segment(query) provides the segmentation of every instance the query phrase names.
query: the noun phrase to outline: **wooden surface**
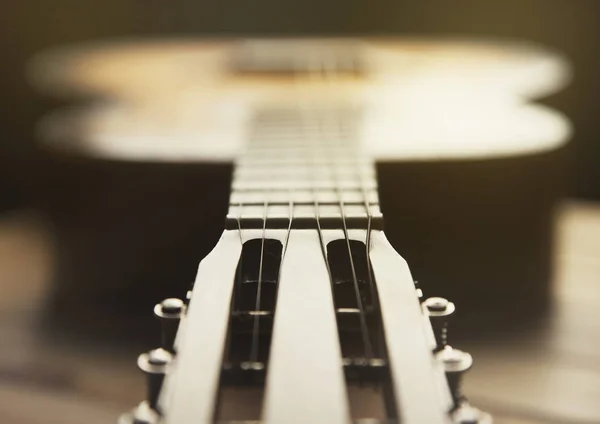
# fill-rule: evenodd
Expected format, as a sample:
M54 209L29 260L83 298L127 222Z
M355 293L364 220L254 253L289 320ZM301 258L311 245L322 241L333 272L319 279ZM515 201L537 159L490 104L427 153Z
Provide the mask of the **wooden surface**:
M534 322L528 322L504 335L491 334L462 341L459 347L474 354L475 364L466 382L466 391L472 402L494 414L496 424L567 424L600 423L600 302L600 205L575 203L566 203L557 214L555 300L552 313ZM4 424L80 424L113 423L120 412L129 408L141 399L144 393L143 380L135 366L136 352L128 348L105 345L90 340L66 338L46 326L42 332L40 312L48 293L48 283L52 270L54 253L51 226L40 215L30 212L19 212L3 216L0 220L0 352L0 421ZM505 314L512 313L508 305Z

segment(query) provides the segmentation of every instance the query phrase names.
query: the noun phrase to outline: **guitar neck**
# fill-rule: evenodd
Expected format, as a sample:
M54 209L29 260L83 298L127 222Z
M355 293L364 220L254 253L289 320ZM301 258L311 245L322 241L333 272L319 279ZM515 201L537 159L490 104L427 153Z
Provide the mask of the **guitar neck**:
M304 111L300 109L273 110L259 111L251 122L246 150L236 162L227 221L228 229L372 229L382 229L383 221L379 205L374 164L360 154L357 136L360 113L354 110L339 110L333 109Z
M253 116L242 135L244 150L237 155L225 232L211 253L201 261L187 307L182 305L176 319L182 320L176 335L170 326L168 342L140 359L141 367L150 374L161 374L165 384L151 380L147 406L161 414L161 424L263 423L316 424L443 424L468 421L489 424L489 417L470 407L460 391L459 376L471 366L471 356L447 346L446 323L455 306L441 297L423 300L406 263L384 237L374 163L362 149L365 138L361 109L349 105L364 105L361 98L345 98L341 73L348 82L366 69L355 43L309 49L315 54L302 55L294 44L244 45L232 73L241 81L259 81L266 76L273 80L275 90L264 90L265 98L244 106ZM157 306L160 316L172 309L168 301Z

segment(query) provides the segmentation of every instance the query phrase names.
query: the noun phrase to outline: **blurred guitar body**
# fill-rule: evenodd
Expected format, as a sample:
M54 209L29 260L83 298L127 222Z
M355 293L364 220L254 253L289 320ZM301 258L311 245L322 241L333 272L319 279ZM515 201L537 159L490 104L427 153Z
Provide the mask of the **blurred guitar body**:
M192 39L124 40L67 47L40 54L32 63L31 81L44 92L78 102L72 109L55 111L38 128L44 144L68 167L78 168L91 184L80 188L81 196L54 213L60 230L55 313L60 316L66 304L79 303L88 296L95 299L89 318L80 320L92 325L103 310L119 311L116 315L135 317L158 298L177 295L193 281L198 260L210 251L221 233L228 207L233 163L245 149L255 113L298 108L309 119L322 111L342 110L351 116L356 152L376 164L380 208L386 216L386 236L409 263L413 274L430 292L450 297L463 307L459 328L507 324L493 311L496 298L526 315L545 305L549 278L552 207L562 191L560 180L569 125L560 114L530 101L563 87L570 75L565 60L557 53L532 45L489 40L371 39L199 40Z

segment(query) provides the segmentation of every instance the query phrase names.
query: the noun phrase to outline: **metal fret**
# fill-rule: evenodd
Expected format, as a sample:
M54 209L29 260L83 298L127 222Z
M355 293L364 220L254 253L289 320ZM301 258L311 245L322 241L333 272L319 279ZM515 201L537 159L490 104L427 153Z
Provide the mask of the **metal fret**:
M262 205L266 201L271 205L288 205L291 201L295 205L314 205L315 201L322 205L328 205L337 204L339 200L336 191L332 189L310 190L297 190L282 189L278 190L235 190L231 192L230 203L233 206L241 206ZM373 189L365 191L348 189L340 191L341 200L347 205L362 205L365 201L371 205L376 205L379 203L377 190Z
M295 205L292 218L291 229L317 229L317 217L320 221L321 227L325 229L338 229L345 218L348 229L367 229L370 213L372 229L383 229L383 217L378 205L371 205L368 212L362 204L345 205L342 212L337 204L319 204L318 208L313 205L307 204L305 205ZM263 214L264 206L237 206L230 207L226 222L226 229L235 229L238 225L238 219L242 229L253 229L262 228L264 219ZM266 228L275 229L283 229L289 227L289 208L284 205L269 205L268 214L266 221Z
M247 149L236 163L226 224L226 229L243 228L272 228L317 229L317 218L323 228L336 229L342 228L345 220L349 229L383 229L383 219L379 206L375 168L372 162L360 157L356 144L355 127L356 111L332 110L314 111L316 120L307 119L306 114L297 109L259 110L252 122ZM290 204L294 205L290 224ZM330 120L336 125L323 125Z
M362 182L357 179L340 180L328 179L322 179L317 181L303 180L299 179L295 180L286 179L284 175L281 179L277 180L273 179L264 181L260 181L237 180L233 182L232 187L235 190L262 190L267 191L272 190L291 189L293 190L298 189L302 190L317 189L333 189L358 190L362 187L371 190L377 188L377 182L373 179Z

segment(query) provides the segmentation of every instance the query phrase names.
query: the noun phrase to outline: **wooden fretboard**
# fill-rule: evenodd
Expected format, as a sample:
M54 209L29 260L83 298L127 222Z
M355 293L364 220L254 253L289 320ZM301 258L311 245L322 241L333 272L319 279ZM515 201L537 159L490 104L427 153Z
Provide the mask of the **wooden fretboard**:
M379 205L375 169L372 161L361 156L358 147L357 127L360 115L356 110L329 109L325 110L278 109L259 111L251 123L246 150L236 162L227 222L227 229L293 228L312 229L323 228L382 229L383 221Z

